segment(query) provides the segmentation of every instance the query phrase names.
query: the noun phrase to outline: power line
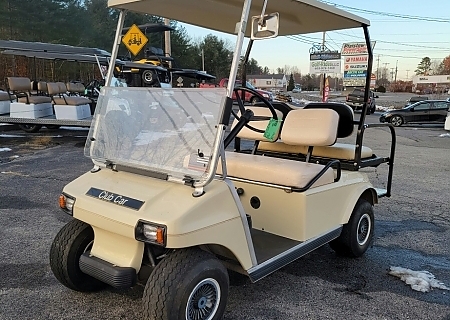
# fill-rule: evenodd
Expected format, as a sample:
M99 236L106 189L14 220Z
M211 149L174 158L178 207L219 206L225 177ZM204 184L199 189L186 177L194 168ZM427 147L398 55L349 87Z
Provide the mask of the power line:
M434 22L440 22L449 23L450 19L445 18L433 17L419 16L400 14L385 12L362 9L357 8L338 4L323 0L318 0L320 1L327 4L337 7L343 8L349 10L371 14L376 15L392 17L404 19L416 20Z
M373 41L377 41L377 42L390 44L399 45L417 48L436 49L445 50L449 50L450 52L450 48L439 47L429 46L424 46L415 44L396 42L388 41L372 39ZM336 31L334 32L337 34L343 35L348 37L359 38L359 37L344 33ZM427 42L422 42L425 43Z

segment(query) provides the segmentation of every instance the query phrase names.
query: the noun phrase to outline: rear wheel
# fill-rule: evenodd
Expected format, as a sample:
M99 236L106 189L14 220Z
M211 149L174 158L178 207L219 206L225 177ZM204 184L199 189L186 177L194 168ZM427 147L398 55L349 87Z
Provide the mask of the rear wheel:
M28 133L35 133L39 131L42 127L42 125L32 124L22 124L18 126L24 131Z
M402 118L402 117L395 115L397 116L392 116L390 120L390 122L392 125L397 127L402 125L404 122Z
M355 206L349 221L343 228L341 235L330 243L332 249L339 254L352 257L359 257L363 255L370 245L372 241L374 229L374 215L372 206L366 199L359 199Z
M57 234L52 244L50 251L50 266L53 273L58 280L65 286L73 290L84 292L90 292L99 290L106 286L106 284L82 272L79 266L79 261L82 254L91 249L94 239L94 233L91 226L79 220L74 219L65 225Z
M179 320L215 320L222 319L226 305L229 287L229 282L227 270L219 260L211 254L196 248L176 250L162 260L155 268L148 280L143 294L144 314L144 319Z

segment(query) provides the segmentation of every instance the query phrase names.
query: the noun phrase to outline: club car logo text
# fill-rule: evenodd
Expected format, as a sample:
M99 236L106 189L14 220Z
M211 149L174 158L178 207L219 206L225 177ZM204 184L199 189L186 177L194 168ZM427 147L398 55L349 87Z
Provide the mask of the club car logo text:
M106 191L102 191L98 197L101 199L108 201L111 201L119 205L124 205L128 200L119 195L115 195Z
M90 188L86 194L87 195L96 198L122 206L133 209L139 210L144 203L145 202L135 199L131 198L121 195L112 193L108 191L95 188Z

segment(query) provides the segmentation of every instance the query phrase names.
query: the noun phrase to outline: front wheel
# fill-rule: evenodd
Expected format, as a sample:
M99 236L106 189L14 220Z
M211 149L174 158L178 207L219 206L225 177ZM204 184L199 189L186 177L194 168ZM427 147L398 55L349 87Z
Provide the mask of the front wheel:
M162 260L155 268L148 280L143 294L144 314L144 319L177 320L217 320L222 318L225 311L229 288L229 280L227 270L219 260L211 254L196 248L176 250Z
M28 133L35 133L39 131L42 127L42 125L32 124L22 124L18 126L24 131Z
M344 225L340 236L336 239L330 242L330 245L333 250L339 254L352 257L359 257L363 255L370 245L372 241L374 229L374 215L372 206L366 199L359 199L354 208L348 224Z
M402 117L398 116L392 116L390 120L390 122L393 126L397 127L402 125L403 124L403 120Z
M53 241L50 251L50 266L53 273L58 280L65 286L75 291L88 292L96 291L106 286L104 283L84 273L80 270L79 263L80 258L83 253L91 249L94 238L94 233L91 226L79 220L73 219L60 230Z

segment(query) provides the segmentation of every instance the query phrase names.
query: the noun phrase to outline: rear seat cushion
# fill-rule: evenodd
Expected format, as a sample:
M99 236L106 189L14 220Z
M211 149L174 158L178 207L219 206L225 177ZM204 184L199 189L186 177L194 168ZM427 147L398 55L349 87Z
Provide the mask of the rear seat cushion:
M29 96L27 102L27 97L22 97L18 99L18 102L22 103L26 103L28 102L31 104L50 103L51 102L51 98L50 97L42 96Z
M244 139L252 140L265 141L270 141L265 138L263 133L256 132L244 126L238 134L237 137ZM254 114L254 116L259 117L266 117L271 118L272 114L269 108L265 107L246 107L246 109L250 109ZM256 129L265 130L270 120L264 120L258 121L254 120L249 122L248 124L256 128ZM283 119L283 113L277 109L276 112L279 119ZM234 119L232 127L233 127L237 124L238 120ZM276 135L277 137L279 133L277 131ZM240 113L237 114L240 116Z
M67 82L67 90L72 93L84 93L85 89L84 85L81 83L73 83L69 82L68 84Z
M303 188L322 170L324 166L319 164L300 162L301 161L282 159L278 158L232 152L226 152L227 174L232 177L240 178L255 181L272 184L292 187ZM322 177L321 177L314 183L313 187L316 187L334 182L334 174L333 169L329 168ZM218 173L222 174L220 164L218 167Z
M9 94L6 92L0 91L0 101L10 101L10 98ZM17 97L13 96L11 98L14 99Z
M53 99L56 105L70 105L74 106L81 105L90 104L91 102L88 98L75 96L65 96L64 98L62 97L54 97Z
M52 96L59 95L61 93L60 88L58 84L53 82L48 82L47 85L47 90L49 95Z
M347 160L355 160L355 152L356 146L352 144L335 143L334 145L330 146L322 146L314 147L312 155L314 156L334 159ZM306 155L308 150L308 146L297 145L295 146L286 144L281 141L278 141L274 143L266 142L261 142L258 147L258 151L264 151L284 153L297 154L302 154ZM372 149L362 146L361 158L368 158L372 157L373 153Z

